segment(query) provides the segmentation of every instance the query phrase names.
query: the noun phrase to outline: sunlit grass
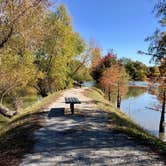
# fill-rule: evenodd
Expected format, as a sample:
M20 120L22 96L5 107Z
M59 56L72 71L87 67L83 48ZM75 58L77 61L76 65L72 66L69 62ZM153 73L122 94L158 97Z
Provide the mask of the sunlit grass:
M39 96L35 94L33 95L28 95L21 98L22 102L23 100L22 108L27 108L27 107L32 105L38 101L39 101Z
M0 126L2 126L9 122L9 119L4 116L0 114Z

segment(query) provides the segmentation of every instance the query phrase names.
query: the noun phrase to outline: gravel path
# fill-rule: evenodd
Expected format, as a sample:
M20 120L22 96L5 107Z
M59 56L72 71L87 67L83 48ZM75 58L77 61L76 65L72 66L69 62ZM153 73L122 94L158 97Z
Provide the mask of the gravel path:
M165 165L158 156L149 151L149 149L143 146L138 145L133 141L129 139L126 135L114 133L107 128L108 119L107 113L97 110L91 99L90 99L82 95L84 88L82 89L72 89L65 91L63 95L54 103L50 107L48 111L48 116L44 117L43 127L38 130L34 134L34 138L36 139L36 143L33 148L32 153L25 156L20 166L85 166L89 165L96 166L117 166L124 165L135 166L139 165L142 166L146 165L147 166L152 165L154 166ZM79 98L82 102L82 104L76 105L77 110L75 115L71 116L66 110L67 115L63 116L57 116L56 112L60 112L65 107L68 111L69 105L65 105L64 101L64 97L68 97L70 96L75 96Z

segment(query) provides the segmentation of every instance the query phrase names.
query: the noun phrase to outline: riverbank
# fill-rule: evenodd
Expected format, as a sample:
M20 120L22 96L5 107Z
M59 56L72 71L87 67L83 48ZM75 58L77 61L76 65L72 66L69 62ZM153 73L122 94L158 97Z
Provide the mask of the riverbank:
M87 90L86 89L85 95L93 99L96 103L99 109L109 113L110 119L111 119L110 128L116 132L122 133L126 133L127 135L131 136L131 138L139 142L140 144L148 146L152 148L153 150L154 151L163 155L166 155L166 143L155 137L150 134L142 128L135 123L126 115L121 111L117 109L115 109L113 104L108 102L104 97L104 93L100 90L96 88L92 88Z
M62 96L57 99L53 104L51 110L48 110L48 116L46 116L41 128L34 133L34 139L37 140L33 147L30 153L25 155L20 165L21 166L32 166L30 165L38 166L38 165L42 166L63 165L70 166L95 165L93 166L102 165L123 165L153 165L157 166L161 165L165 165L164 161L159 155L155 153L147 146L140 145L125 133L116 132L111 129L110 125L112 125L112 119L109 112L105 112L97 107L96 101L90 97L86 97L85 94L88 88L72 88L63 92ZM71 115L69 109L69 105L64 103L64 97L74 96L78 98L82 103L75 106L75 115ZM65 107L65 115L57 116L56 111L62 111ZM109 105L110 108L115 110L114 105Z

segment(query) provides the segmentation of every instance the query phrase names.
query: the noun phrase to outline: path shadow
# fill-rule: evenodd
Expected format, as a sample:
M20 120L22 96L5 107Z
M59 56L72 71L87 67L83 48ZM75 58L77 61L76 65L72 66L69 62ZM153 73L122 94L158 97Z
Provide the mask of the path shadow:
M48 117L54 117L42 128L36 132L35 136L38 141L35 145L33 150L26 160L23 165L30 165L35 163L37 165L43 164L44 165L68 165L72 164L77 165L110 165L110 160L111 161L115 161L111 165L133 165L131 164L140 165L150 165L151 162L157 164L157 159L153 157L150 161L148 155L147 157L140 157L144 154L146 156L148 151L148 150L141 147L135 142L130 140L127 135L120 133L116 133L106 128L105 125L109 119L107 113L102 112L98 110L87 110L86 108L79 110L80 114L70 115L71 116L65 115L64 117L64 108L52 108L48 114ZM112 156L111 154L109 151L112 151Z
M65 108L53 108L49 111L48 116L48 118L56 117L60 117L65 115Z

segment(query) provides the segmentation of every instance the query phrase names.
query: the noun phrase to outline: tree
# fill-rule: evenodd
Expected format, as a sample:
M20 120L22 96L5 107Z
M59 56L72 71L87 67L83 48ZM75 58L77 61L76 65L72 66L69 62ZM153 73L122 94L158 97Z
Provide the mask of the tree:
M115 65L113 65L109 68L104 71L102 77L100 79L100 86L108 92L108 96L110 101L110 96L113 92L114 93L116 94L117 104L117 108L120 108L121 101L121 97L125 94L126 94L127 90L128 76L128 74L126 72L124 67L118 63Z
M126 58L122 58L121 60L120 58L120 61L124 66L126 70L129 75L131 80L138 81L142 81L146 80L147 76L148 69L146 65L141 62L137 61L133 61L130 59Z
M27 86L35 84L36 80L39 76L36 71L34 64L34 59L33 52L42 41L43 37L45 34L43 21L46 16L48 11L49 5L47 0L26 0L22 1L8 0L1 0L0 3L0 36L0 78L1 76L0 85L0 96L1 102L0 107L0 111L5 112L9 115L10 110L5 108L2 103L7 96L12 96L13 103L17 103L18 98L21 90L22 90Z
M158 66L151 66L153 67L149 67L148 72L148 77L152 79L153 78L159 77L160 75L160 70Z
M90 75L90 70L86 65L82 65L81 63L81 66L78 71L79 72L77 72L73 75L72 75L71 79L75 82L79 83L80 84L86 81L88 81L92 79ZM70 65L70 71L72 74L74 70L75 71L76 70L72 67L75 66L79 66L81 62L77 60L73 60L69 65Z
M85 47L85 51L82 53L76 56L74 60L76 63L76 61L78 62L79 60L79 63L77 63L75 64L75 68L70 71L69 73L69 77L73 77L72 78L80 72L80 70L86 66L86 67L91 68L91 67L93 64L94 59L96 56L95 51L97 47L96 48L94 40L90 40L88 44L84 45Z
M0 20L0 76L1 77L0 84L0 98L2 104L9 96L13 100L17 100L27 88L31 88L35 87L40 95L44 97L54 91L68 87L72 84L73 78L69 76L71 70L70 65L75 61L77 56L84 52L85 44L82 38L73 30L71 18L68 14L66 9L63 5L56 8L54 12L49 9L50 5L48 0L30 0L20 1L10 0L12 1L4 0L0 0L0 7L1 11ZM0 111L5 109L0 104Z
M165 120L164 113L165 115L166 99L166 71L165 73L166 65L166 34L165 32L161 32L159 35L159 37L156 37L156 39L154 43L155 44L150 47L153 48L155 47L153 46L157 46L157 48L154 52L152 48L152 52L149 52L154 54L152 56L158 63L159 61L161 74L160 85L160 89L159 98L161 98L162 103L162 107L160 123L159 131L162 132L164 132L165 125L164 124ZM155 9L157 17L158 16L162 16L162 20L161 18L160 23L164 26L166 26L166 2L165 0L161 0L156 4Z
M159 132L163 133L165 129L165 122L164 124L165 120L165 115L166 101L166 78L165 77L161 79L160 82L161 83L159 89L160 91L158 95L159 98L162 103L162 108L160 121Z
M127 86L129 78L129 77L124 67L123 66L119 66L118 80L117 85L117 108L120 108L121 102L122 95L123 96L126 94L127 90Z
M162 31L162 33L160 30L156 30L153 36L147 37L145 41L151 42L150 43L148 50L148 52L141 51L137 51L141 54L149 55L152 57L152 61L153 61L158 65L159 65L160 70L160 74L157 79L156 79L159 84L160 82L160 90L158 94L158 95L162 102L162 106L160 123L159 130L160 132L164 132L164 120L165 122L164 116L166 104L166 96L165 98L166 90L166 77L165 72L166 60L166 33ZM157 17L163 18L160 21L160 22L164 27L166 24L166 1L164 0L160 0L155 6L154 11Z
M9 93L15 89L19 89L26 86L26 85L30 83L33 84L35 80L36 74L36 70L34 65L33 64L33 55L29 52L25 53L23 57L19 57L16 55L12 54L12 50L7 50L5 56L1 58L0 71L1 82L0 83L1 101L1 102L3 101L3 97L8 93Z
M32 53L28 51L25 52L23 56L21 56L21 57L15 54L12 49L7 49L7 50L3 52L3 56L1 57L0 70L0 79L1 77L0 84L0 113L1 111L4 115L6 111L7 112L6 115L11 115L10 110L6 108L2 105L5 97L8 96L12 97L12 102L14 106L15 107L12 108L17 110L19 107L18 102L21 89L22 91L25 87L30 86L34 86L32 85L36 83L36 78L40 75L36 76L37 72L36 69L33 63L34 62L34 58Z
M95 68L98 65L102 58L101 51L99 47L96 47L92 51L93 58L92 58L92 68ZM93 70L93 69L92 70Z
M52 92L56 90L63 89L71 85L72 83L72 74L70 73L70 69L69 65L73 60L78 55L84 50L85 46L84 42L81 38L78 33L74 32L72 27L71 20L71 19L66 10L65 5L64 7L63 5L58 7L56 12L51 12L48 16L46 20L47 34L44 39L42 46L37 52L35 58L36 58L35 63L39 71L43 73L44 77L39 79L38 80L37 86L35 86L41 96L47 96L49 92Z
M24 41L25 45L25 47L34 48L35 48L36 44L40 41L44 34L42 21L46 15L46 10L47 10L49 6L49 2L46 0L26 0L22 1L6 0L1 0L0 3L1 14L0 17L0 35L1 33L0 40L0 49L1 49L7 44L9 44L9 41L15 37L21 38L23 42Z
M96 62L98 63L94 63L96 64L92 66L92 70L91 74L94 80L98 83L100 82L100 79L103 73L106 69L111 67L111 66L116 64L117 59L116 55L112 52L110 53L108 53L105 57L99 58Z
M100 80L100 86L107 94L108 92L108 97L110 101L111 99L110 97L111 93L115 92L115 88L117 84L118 78L118 67L117 65L113 65L112 67L106 69L102 74L102 77L101 75L99 82Z
M162 77L166 77L166 58L162 58L162 60L160 62L160 66L159 67L160 73Z

